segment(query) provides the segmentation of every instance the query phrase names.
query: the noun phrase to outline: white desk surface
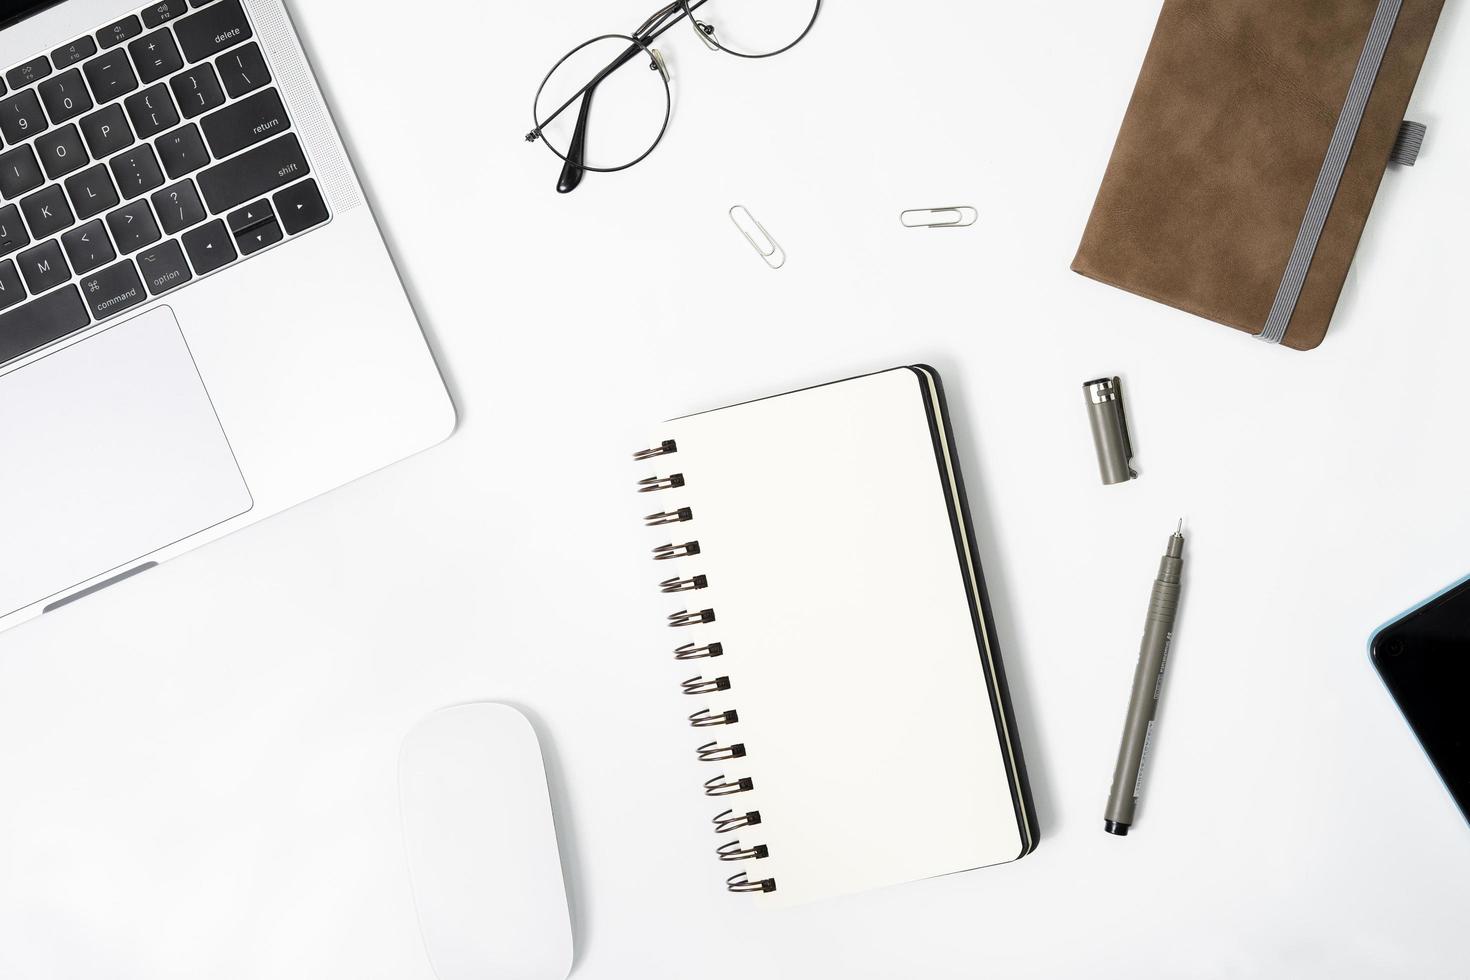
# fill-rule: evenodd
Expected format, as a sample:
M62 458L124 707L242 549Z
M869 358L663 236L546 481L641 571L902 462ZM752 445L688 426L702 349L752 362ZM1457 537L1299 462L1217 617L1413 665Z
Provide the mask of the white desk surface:
M874 5L833 0L805 45L764 65L709 54L682 28L664 42L679 92L667 143L641 167L556 196L554 160L524 140L533 89L550 61L585 36L635 27L655 4L606 0L505 4L442 0L425 17L379 15L346 0L317 0L294 11L452 387L462 424L447 444L0 637L0 977L427 979L398 834L394 773L397 741L429 709L467 699L500 699L527 710L545 741L569 880L580 978L1463 976L1470 834L1369 666L1364 643L1383 620L1470 571L1470 510L1465 507L1466 238L1470 19L1450 3L1413 105L1432 128L1418 168L1389 174L1328 343L1308 355L1278 349L1074 276L1068 269L1157 15L1157 3ZM1043 831L1040 850L1022 862L765 916L723 890L693 763L628 457L663 417L917 360L937 365L946 379ZM1179 515L1190 529L1187 591L1144 806L1132 837L1105 836L1101 819L1152 573ZM1098 485L1079 384L1113 371L1125 375L1142 479L1123 487ZM790 252L786 269L769 272L725 218L733 203L746 203ZM976 227L944 233L900 229L900 209L957 203L980 208Z

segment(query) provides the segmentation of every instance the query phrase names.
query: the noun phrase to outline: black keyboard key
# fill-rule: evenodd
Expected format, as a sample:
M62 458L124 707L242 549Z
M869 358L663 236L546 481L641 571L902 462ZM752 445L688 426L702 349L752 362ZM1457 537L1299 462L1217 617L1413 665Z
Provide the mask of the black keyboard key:
M202 167L211 161L196 125L191 123L161 137L155 142L165 170L170 179L177 179Z
M11 200L40 186L45 180L31 146L21 146L0 155L0 194Z
M81 280L80 284L83 296L93 317L100 320L142 303L147 299L147 293L132 261L126 259Z
M106 221L121 254L128 254L158 241L161 236L151 208L147 200L136 200L108 214Z
M278 192L274 197L275 208L287 233L294 235L326 221L330 215L314 179L309 179Z
M185 118L192 118L217 107L224 102L224 95L214 68L206 62L171 78L170 84L179 107Z
M125 101L126 108L139 138L148 139L177 124L179 117L165 84L160 83L128 97Z
M271 82L271 76L259 46L252 42L233 51L217 60L217 65L227 91L231 98L238 98Z
M308 174L309 168L296 135L288 133L244 152L200 174L198 178L200 190L211 211L217 214L234 208Z
M49 126L42 112L40 102L34 90L27 90L0 102L0 131L8 143L19 143L46 130Z
M291 125L280 97L276 90L268 89L231 104L203 118L200 123L211 150L216 158L225 157L289 129Z
M165 234L173 235L204 220L207 213L192 180L187 179L152 193L151 199Z
M65 185L78 221L84 220L115 206L119 201L106 165L98 164L67 179Z
M53 124L61 124L91 109L93 104L80 70L74 68L44 82L37 89Z
M141 15L144 26L149 29L155 28L168 21L184 15L187 11L187 7L183 0L159 0L143 10Z
M121 105L112 104L79 120L80 129L93 158L100 161L133 144L134 138Z
M226 220L241 254L248 255L282 240L284 236L268 201L261 200L230 213Z
M90 161L75 124L69 124L64 127L42 135L35 142L36 149L47 177L52 180L58 179L87 165Z
M91 323L89 316L77 289L69 286L0 315L0 363L75 332Z
M140 253L135 259L151 294L157 295L187 282L193 278L179 243L174 240L167 240L152 248Z
M18 271L13 261L7 259L0 263L0 310L7 309L19 303L25 299L26 293ZM0 337L0 346L4 345L4 340Z
M114 260L116 256L102 220L98 219L67 232L62 236L61 241L71 265L77 274L85 274Z
M233 233L237 235L275 218L269 201L262 199L230 213L227 217L227 223Z
M58 241L51 240L20 253L18 263L29 291L33 294L40 294L63 284L72 277Z
M196 272L200 275L205 275L233 261L237 257L230 233L223 220L217 219L183 234L182 241Z
M96 42L89 36L77 40L52 52L51 58L58 71L82 61L96 53L97 49Z
M239 0L223 0L175 22L174 27L187 60L192 63L212 56L252 37L253 33Z
M134 61L140 81L145 84L164 78L182 67L183 62L172 34L166 27L140 37L129 44L128 49Z
M49 60L44 54L25 63L8 70L4 76L11 89L20 89L52 74L52 67Z
M110 165L119 190L124 198L132 198L160 187L165 181L154 151L149 144L143 144L111 158Z
M7 255L21 247L29 244L31 240L21 220L20 213L16 205L9 205L0 209L0 255Z
M126 51L118 48L83 64L83 70L98 101L104 103L118 98L136 89L138 82Z
M20 208L29 226L32 237L39 241L57 233L75 223L75 219L60 185L50 185L20 201Z
M108 26L97 32L97 40L104 49L113 47L136 36L141 33L142 27L137 17L130 15Z
M281 241L284 237L279 222L273 217L247 231L236 233L236 243L242 255L248 255Z

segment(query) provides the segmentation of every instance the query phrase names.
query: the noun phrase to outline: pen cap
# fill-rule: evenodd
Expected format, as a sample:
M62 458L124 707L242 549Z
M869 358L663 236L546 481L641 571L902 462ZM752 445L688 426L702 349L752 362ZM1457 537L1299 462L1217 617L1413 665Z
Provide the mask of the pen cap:
M1123 483L1135 478L1138 474L1131 468L1132 450L1123 402L1120 378L1115 377L1092 380L1084 384L1084 394L1101 478L1104 485Z

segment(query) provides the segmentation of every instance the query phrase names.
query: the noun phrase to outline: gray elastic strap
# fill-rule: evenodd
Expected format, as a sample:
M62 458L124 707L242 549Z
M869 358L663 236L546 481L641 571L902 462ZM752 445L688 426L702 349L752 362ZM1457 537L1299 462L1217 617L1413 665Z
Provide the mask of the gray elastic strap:
M1288 264L1260 339L1270 343L1280 343L1291 321L1333 203L1402 5L1402 0L1381 0L1337 123Z
M1425 124L1405 119L1400 129L1394 148L1390 157L1390 162L1398 166L1414 167L1421 152L1427 129Z

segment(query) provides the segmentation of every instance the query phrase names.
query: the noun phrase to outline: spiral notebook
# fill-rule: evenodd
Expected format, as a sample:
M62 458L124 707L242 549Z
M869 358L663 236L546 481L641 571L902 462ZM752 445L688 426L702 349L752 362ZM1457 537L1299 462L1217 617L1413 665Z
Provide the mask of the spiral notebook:
M691 727L688 747L709 804L711 861L729 889L771 904L794 904L1019 859L1035 847L1038 834L938 375L930 367L904 367L668 421L636 459L647 470L637 489L659 509L644 521L662 532L652 557L668 571L658 586L670 601L667 626L673 657L688 669L669 678L674 711L682 705Z

